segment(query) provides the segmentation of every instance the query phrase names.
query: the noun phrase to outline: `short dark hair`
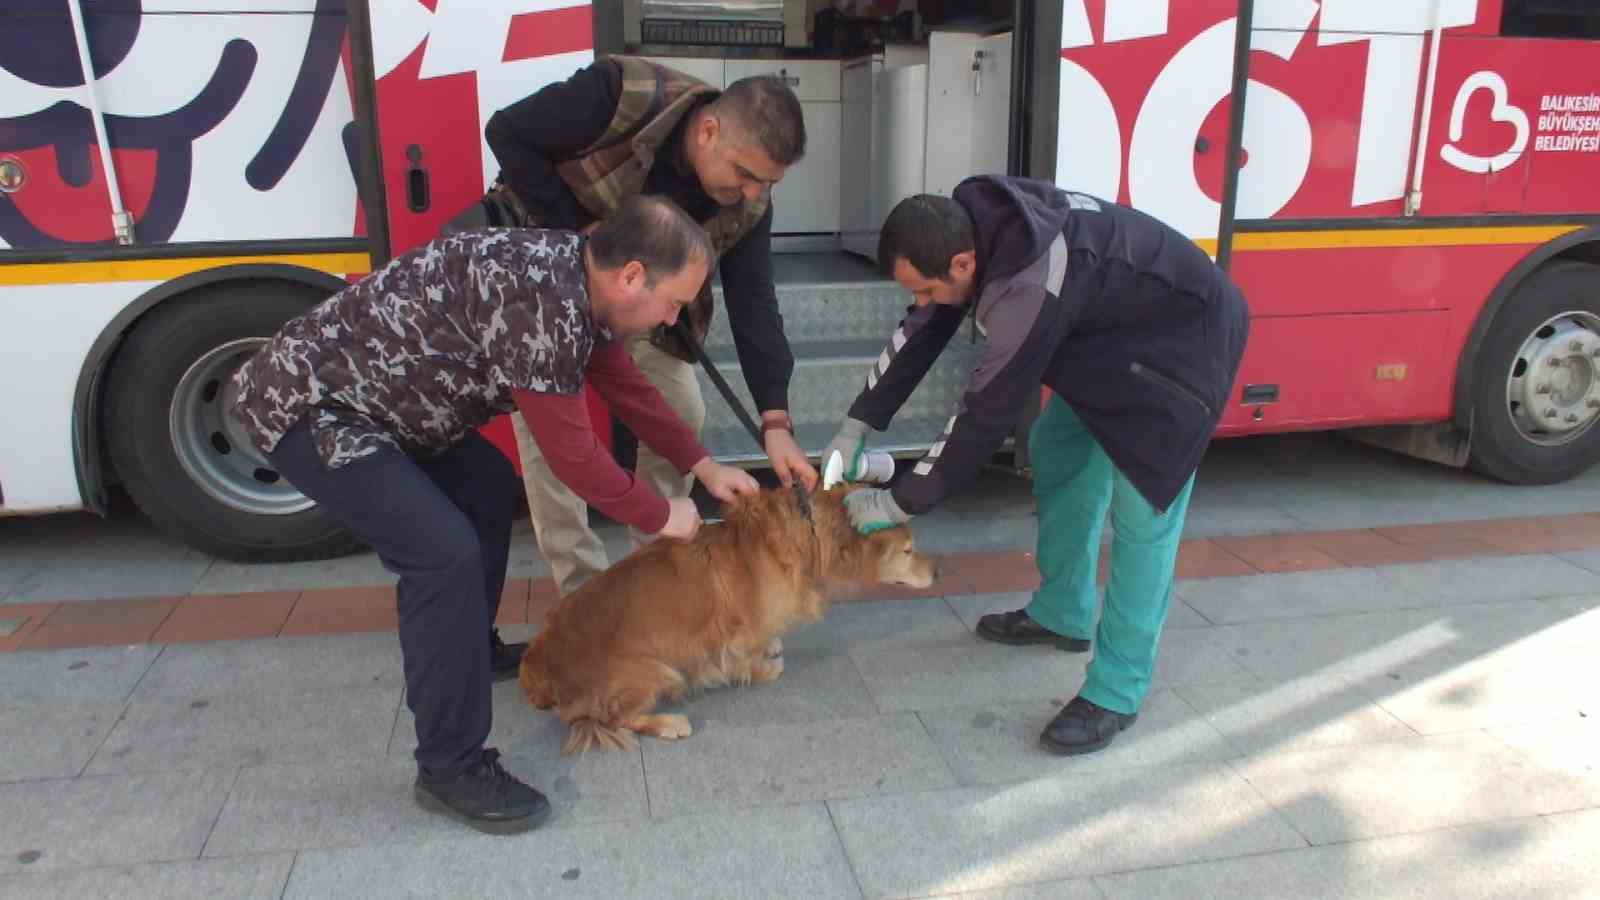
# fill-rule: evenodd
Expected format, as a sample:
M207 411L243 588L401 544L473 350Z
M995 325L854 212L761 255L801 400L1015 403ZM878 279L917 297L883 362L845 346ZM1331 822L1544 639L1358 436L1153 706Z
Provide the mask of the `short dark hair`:
M964 207L949 197L927 194L920 194L901 200L891 212L881 228L877 256L880 269L891 278L897 260L904 257L923 277L947 280L952 257L975 248L974 227L971 217Z
M676 274L693 260L710 261L715 258L714 248L706 230L670 201L641 195L634 195L623 200L614 212L600 223L589 239L589 251L596 265L606 269L616 269L632 261L639 261L646 269L648 283Z
M806 134L802 107L792 90L779 77L767 75L743 78L730 84L712 105L713 112L721 118L729 119L736 128L757 141L765 154L780 166L789 166L801 159L805 154Z

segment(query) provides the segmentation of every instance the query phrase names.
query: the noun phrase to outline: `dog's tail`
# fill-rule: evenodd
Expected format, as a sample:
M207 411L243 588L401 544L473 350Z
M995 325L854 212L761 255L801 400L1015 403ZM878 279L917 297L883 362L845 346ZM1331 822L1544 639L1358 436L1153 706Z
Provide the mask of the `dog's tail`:
M611 727L594 718L580 718L569 722L569 732L563 748L563 755L581 754L596 747L608 750L633 750L636 746L635 737L630 730Z

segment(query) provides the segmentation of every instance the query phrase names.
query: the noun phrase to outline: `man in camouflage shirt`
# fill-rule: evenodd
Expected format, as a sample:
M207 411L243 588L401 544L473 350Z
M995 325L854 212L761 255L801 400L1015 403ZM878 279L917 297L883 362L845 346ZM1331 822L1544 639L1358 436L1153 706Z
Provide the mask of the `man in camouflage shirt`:
M687 539L700 523L689 498L668 499L617 465L591 429L581 388L591 382L619 417L660 455L724 500L757 489L748 473L716 463L631 360L621 341L672 320L698 293L714 256L706 232L669 202L635 197L586 238L575 231L491 228L446 237L410 251L287 325L235 375L233 412L281 474L374 549L399 579L396 592L407 701L416 720L417 800L488 832L530 828L549 810L546 798L505 771L484 744L491 726L490 678L514 676L522 645L506 648L491 631L503 589L519 484L509 460L475 430L496 415L519 409L555 474L601 512L650 534Z

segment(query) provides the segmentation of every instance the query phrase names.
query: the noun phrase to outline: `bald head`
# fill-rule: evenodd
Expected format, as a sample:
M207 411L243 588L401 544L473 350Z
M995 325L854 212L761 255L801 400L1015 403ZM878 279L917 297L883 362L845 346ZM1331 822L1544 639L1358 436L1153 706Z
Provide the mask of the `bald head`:
M680 272L690 263L708 263L715 255L708 233L673 203L653 197L636 195L623 201L614 213L600 223L589 241L590 254L597 265L607 269L619 268L632 260L643 266L651 281Z

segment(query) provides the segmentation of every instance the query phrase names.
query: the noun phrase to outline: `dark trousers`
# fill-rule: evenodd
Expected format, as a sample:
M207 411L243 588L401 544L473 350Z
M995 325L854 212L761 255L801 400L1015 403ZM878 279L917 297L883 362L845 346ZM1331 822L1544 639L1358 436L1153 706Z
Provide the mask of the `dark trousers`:
M505 580L511 531L521 485L508 458L474 430L460 445L424 460L387 448L333 470L323 465L308 427L302 420L280 442L269 458L286 479L377 551L384 567L398 576L397 603L407 702L415 717L418 764L431 773L452 774L478 761L492 720L489 631L496 616Z

